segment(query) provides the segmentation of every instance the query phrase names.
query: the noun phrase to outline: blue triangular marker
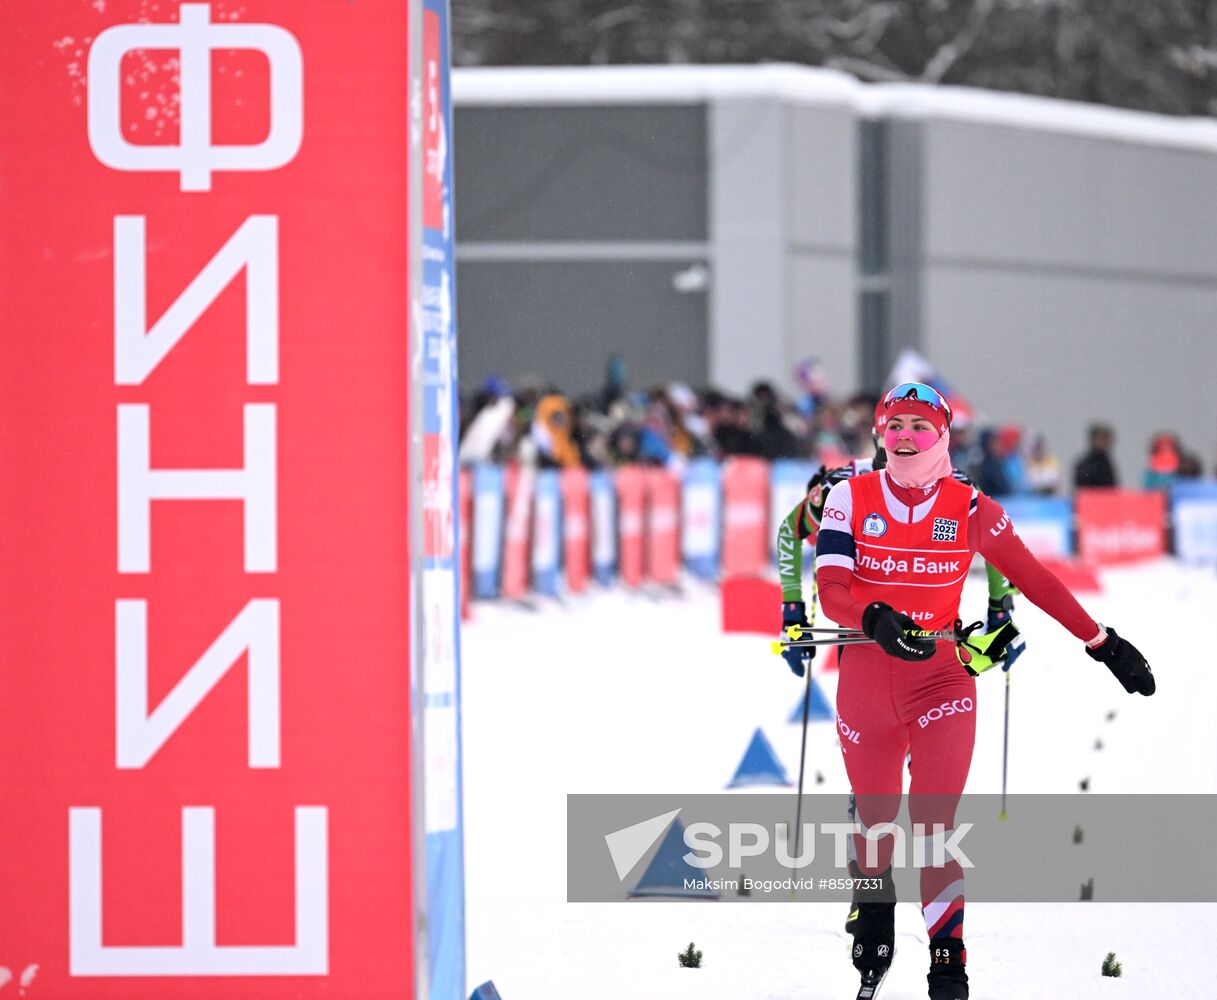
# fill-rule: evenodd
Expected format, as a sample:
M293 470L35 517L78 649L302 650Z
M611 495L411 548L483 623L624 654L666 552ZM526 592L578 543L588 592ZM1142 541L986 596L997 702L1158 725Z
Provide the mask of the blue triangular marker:
M492 981L487 981L476 988L471 995L469 1000L501 1000L500 995Z
M693 867L683 859L688 850L684 842L684 827L678 816L673 821L654 856L637 884L629 893L629 897L672 897L718 899L720 894L714 889L686 888L686 880L706 880L707 874L706 870Z
M728 788L762 785L790 785L791 783L785 772L772 747L760 728L757 728Z
M809 709L809 721L815 722L824 721L833 721L835 714L831 705L823 691L813 677L811 681L811 687ZM803 716L803 699L801 696L787 722L801 724Z

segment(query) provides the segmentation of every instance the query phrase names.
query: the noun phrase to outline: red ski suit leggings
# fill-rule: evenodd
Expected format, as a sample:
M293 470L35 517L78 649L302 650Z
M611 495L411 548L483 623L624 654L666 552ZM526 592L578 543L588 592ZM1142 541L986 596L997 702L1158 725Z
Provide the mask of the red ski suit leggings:
M842 649L837 699L838 727L845 766L857 800L858 818L864 829L895 820L899 811L906 755L911 751L909 817L914 826L922 823L928 833L937 824L949 832L970 766L976 731L976 682L960 664L953 643L939 642L934 656L929 661L909 662L887 655L878 646L860 645ZM958 862L948 861L944 867L921 869L921 895L929 936L961 936L963 912L963 874ZM891 861L894 842L890 835L871 844L877 865L867 865L866 842L862 836L854 839L858 862L867 875L882 872ZM913 855L906 844L906 864Z

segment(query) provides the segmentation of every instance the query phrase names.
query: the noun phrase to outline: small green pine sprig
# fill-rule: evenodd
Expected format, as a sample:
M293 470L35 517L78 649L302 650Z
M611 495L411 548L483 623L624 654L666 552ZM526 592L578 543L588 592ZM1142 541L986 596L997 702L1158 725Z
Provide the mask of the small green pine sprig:
M690 942L686 950L678 953L678 959L680 967L685 968L700 968L703 951L694 948L694 942Z

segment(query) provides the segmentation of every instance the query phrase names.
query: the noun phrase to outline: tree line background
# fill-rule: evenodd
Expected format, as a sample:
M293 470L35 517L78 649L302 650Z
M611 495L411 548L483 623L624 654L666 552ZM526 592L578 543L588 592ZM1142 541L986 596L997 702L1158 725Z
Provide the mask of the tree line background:
M1025 93L1181 115L1210 115L1217 111L1217 3L1212 0L453 0L453 56L456 66L654 64L787 62L836 68L868 81L943 83Z

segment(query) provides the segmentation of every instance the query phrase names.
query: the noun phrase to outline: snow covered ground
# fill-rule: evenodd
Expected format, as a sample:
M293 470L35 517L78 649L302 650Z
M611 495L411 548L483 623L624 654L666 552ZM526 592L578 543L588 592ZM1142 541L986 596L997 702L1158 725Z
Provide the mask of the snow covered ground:
M567 793L716 792L729 780L755 727L762 726L792 777L797 773L800 727L785 722L802 691L799 683L761 637L720 634L717 589L691 582L682 595L647 595L610 591L534 607L480 603L463 631L468 986L493 978L504 1000L852 998L858 981L848 957L844 904L660 902L566 904L565 797ZM1104 668L1085 657L1079 643L1023 599L1015 616L1029 644L1012 677L1010 792L1071 793L1088 777L1092 793L1217 793L1217 675L1206 653L1185 641L1217 607L1217 574L1165 561L1103 573L1104 593L1080 598L1091 613L1135 642L1154 666L1159 692L1151 699L1128 696ZM1207 956L1217 935L1217 904L1096 904L968 904L966 930L973 999L1217 997L1217 970ZM967 792L1000 792L1004 677L995 672L978 680L978 737ZM897 954L882 1000L924 998L928 951L919 907L902 902L897 909ZM844 791L847 787L833 726L819 723L808 738L808 790L816 770L824 777L814 791ZM963 607L964 618L981 616L985 595L983 574L968 581ZM692 940L705 953L701 970L679 969L675 954ZM1122 979L1100 978L1099 965L1110 950L1124 963ZM820 678L831 698L836 675Z

